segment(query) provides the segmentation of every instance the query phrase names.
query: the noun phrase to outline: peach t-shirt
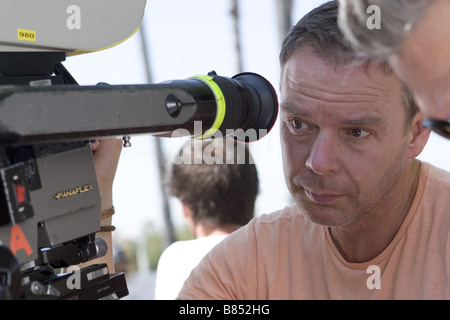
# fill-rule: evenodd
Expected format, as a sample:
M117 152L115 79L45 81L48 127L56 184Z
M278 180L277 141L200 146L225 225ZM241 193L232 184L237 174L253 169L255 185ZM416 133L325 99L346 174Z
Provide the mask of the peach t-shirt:
M296 204L272 214L260 216L229 236L207 255L189 277L179 295L179 299L450 299L450 173L422 162L419 184L413 203L403 223L394 239L384 251L372 260L364 263L349 263L343 259L331 240L328 228L311 222L300 213Z

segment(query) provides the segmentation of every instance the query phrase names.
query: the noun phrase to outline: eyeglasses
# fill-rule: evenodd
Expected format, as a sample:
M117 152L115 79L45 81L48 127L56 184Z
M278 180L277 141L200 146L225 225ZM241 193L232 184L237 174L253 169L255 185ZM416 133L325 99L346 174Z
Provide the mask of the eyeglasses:
M422 122L422 126L430 129L445 138L450 139L450 119L446 121L444 120L427 119Z

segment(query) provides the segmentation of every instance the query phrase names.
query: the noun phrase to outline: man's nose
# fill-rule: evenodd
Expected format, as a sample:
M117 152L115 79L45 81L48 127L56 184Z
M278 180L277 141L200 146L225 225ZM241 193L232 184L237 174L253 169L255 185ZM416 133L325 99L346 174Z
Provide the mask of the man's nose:
M311 143L308 157L306 161L306 166L310 169L317 174L330 174L338 172L339 166L339 152L341 148L341 144L338 137L334 137L331 133L323 132L319 132L316 137Z

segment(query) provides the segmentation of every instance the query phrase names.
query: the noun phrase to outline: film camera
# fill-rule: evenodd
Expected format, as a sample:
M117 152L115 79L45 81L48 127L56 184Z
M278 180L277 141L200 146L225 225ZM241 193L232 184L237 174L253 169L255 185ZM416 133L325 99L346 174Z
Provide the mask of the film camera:
M133 0L132 4L126 0L56 0L36 1L17 0L0 2L0 139L0 299L118 299L128 294L124 273L110 273L106 264L96 264L71 272L59 271L105 255L108 249L104 240L94 238L100 228L101 201L89 140L96 137L123 136L126 143L128 135L143 133L164 135L182 128L186 135L195 135L194 123L200 120L205 131L201 137L213 136L217 131L225 133L229 129L239 129L234 136L237 140L250 141L259 139L271 129L276 119L278 104L275 91L268 81L255 73L243 73L230 78L219 76L213 72L207 75L146 85L114 85L80 86L61 63L68 56L103 49L121 42L139 29L145 7L145 0ZM70 285L73 276L78 276L79 286ZM257 134L248 135L250 129Z

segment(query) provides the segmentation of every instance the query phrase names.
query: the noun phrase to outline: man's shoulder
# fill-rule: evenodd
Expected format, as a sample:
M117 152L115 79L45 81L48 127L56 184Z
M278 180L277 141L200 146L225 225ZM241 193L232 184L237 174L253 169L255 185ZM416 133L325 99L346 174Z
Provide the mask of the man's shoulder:
M179 252L179 251L183 252L191 250L197 250L200 248L213 246L222 240L226 236L220 237L222 236L210 236L208 237L201 237L193 239L181 240L174 242L168 246L165 250L165 252Z
M443 169L427 163L422 163L422 170L423 176L422 183L425 195L432 198L439 197L443 194L448 194L450 190L450 172ZM447 199L450 201L450 197L444 197Z
M276 222L282 220L291 220L291 219L303 214L301 214L297 204L291 204L277 211L259 216L253 219L255 223L271 223Z
M162 253L159 260L161 264L169 263L173 263L176 261L187 264L186 263L190 261L196 261L196 263L209 251L218 243L224 238L218 237L204 237L188 240L182 240L174 242L167 247Z
M429 178L438 183L441 183L450 187L450 172L446 170L427 163L424 164L426 170L428 167L429 173Z
M294 227L298 229L300 225L308 222L304 215L301 212L297 204L292 204L282 209L268 214L264 214L253 219L247 226L251 228L257 233L271 232L269 230L275 231L289 227L289 228Z
M188 248L192 247L192 242L195 240L184 240L180 241L176 241L167 246L162 253L161 258L163 258L169 256L176 255L180 252L185 252Z
M448 209L450 205L450 197L448 196L450 192L450 172L427 163L423 163L422 168L421 177L417 189L414 202L412 206L414 208L418 208L422 211L436 213L432 216L437 216L440 211L443 217L448 217Z

